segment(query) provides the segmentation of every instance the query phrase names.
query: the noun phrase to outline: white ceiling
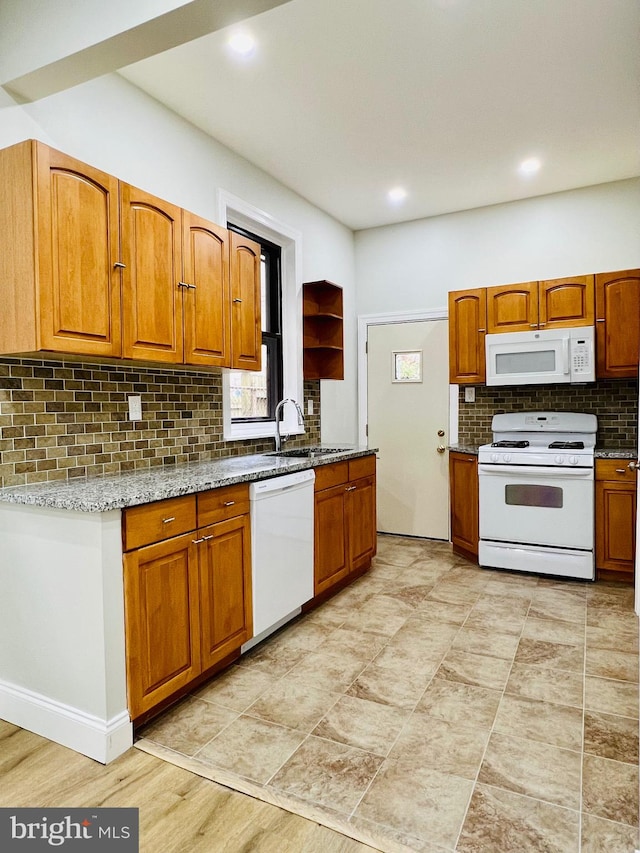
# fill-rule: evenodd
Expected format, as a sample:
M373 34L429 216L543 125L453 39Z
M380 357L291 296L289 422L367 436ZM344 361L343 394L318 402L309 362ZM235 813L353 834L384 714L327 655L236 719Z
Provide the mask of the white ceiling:
M351 228L360 229L627 178L640 174L640 3L636 0L293 0L248 20L243 26L258 42L252 57L240 61L231 55L226 43L231 28L218 31L125 68L120 72L136 85ZM519 161L533 155L544 161L539 175L524 180L517 172ZM399 183L409 191L405 202L394 207L386 200L386 191Z

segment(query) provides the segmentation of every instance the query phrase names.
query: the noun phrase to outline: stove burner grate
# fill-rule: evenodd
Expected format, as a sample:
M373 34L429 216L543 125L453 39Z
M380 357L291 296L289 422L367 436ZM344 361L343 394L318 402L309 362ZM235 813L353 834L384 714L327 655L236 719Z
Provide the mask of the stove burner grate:
M579 450L584 449L584 441L556 441L549 444L549 449Z
M493 447L506 448L525 448L529 446L529 441L525 440L502 440L497 442L493 442L491 446Z

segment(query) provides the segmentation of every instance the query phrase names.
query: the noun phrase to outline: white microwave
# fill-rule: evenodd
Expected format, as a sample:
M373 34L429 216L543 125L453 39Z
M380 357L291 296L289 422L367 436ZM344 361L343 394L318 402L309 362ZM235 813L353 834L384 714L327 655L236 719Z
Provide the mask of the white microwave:
M595 381L594 326L494 334L487 334L485 338L486 356L486 385L519 385L553 383L581 383Z

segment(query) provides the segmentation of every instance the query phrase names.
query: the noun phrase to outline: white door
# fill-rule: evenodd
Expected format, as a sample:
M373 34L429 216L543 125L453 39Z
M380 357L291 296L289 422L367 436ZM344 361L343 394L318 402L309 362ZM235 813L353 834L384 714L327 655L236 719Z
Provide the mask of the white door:
M635 581L635 610L637 615L640 616L640 471L638 471L637 482L637 496L636 504L637 508L636 521L636 558ZM636 460L636 465L640 460L640 418L639 416L638 431L638 444ZM639 400L639 412L640 410L640 398Z
M368 326L367 402L368 445L380 448L377 472L377 496L378 530L382 532L447 540L449 535L448 455L444 450L448 445L449 405L448 355L448 320L429 321L388 323Z

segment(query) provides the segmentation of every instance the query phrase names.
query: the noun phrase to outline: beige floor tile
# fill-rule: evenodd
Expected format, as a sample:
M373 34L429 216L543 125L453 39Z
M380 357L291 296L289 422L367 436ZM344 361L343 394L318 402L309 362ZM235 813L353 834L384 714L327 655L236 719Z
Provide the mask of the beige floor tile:
M242 667L235 665L195 692L194 696L237 711L242 712L279 679L264 670L254 670L248 667Z
M362 662L363 666L370 662L386 644L387 639L379 634L353 630L347 627L340 627L332 630L316 650L318 654L324 655L343 656L345 653Z
M266 642L255 647L241 657L237 662L239 667L248 667L263 671L267 675L273 679L284 675L294 667L307 654L306 650L299 648L283 648L273 647Z
M531 618L551 619L584 624L586 616L586 600L582 598L567 592L550 588L539 588L532 599L529 614Z
M491 689L502 690L507 682L512 661L494 657L451 650L444 658L436 674L438 678Z
M580 753L535 741L513 737L494 732L490 739L477 781L567 808L578 809L580 802Z
M607 629L611 631L616 631L620 630L637 634L639 621L637 616L632 612L623 612L606 608L600 608L590 605L587 611L587 625L589 626Z
M637 828L603 819L587 814L582 814L582 842L581 853L632 853L640 844L639 834Z
M451 776L427 767L412 767L410 774L402 762L387 759L355 811L355 816L388 826L424 839L450 850L454 847L470 797L473 783L455 776ZM412 783L407 784L408 777Z
M247 715L256 717L309 734L324 715L340 698L341 694L312 688L296 680L289 679L285 676L268 690L245 711Z
M629 764L585 754L583 760L583 796L582 807L584 811L602 818L636 827L638 826L638 767Z
M420 603L416 610L416 616L433 623L445 622L457 625L461 625L470 613L472 608L472 604L453 604L434 600L427 598Z
M365 667L361 659L352 657L347 654L337 656L317 653L309 653L289 671L286 678L306 684L315 689L331 692L344 692Z
M489 735L488 728L476 728L466 724L449 722L423 713L415 712L406 724L392 748L388 757L402 761L406 768L410 765L431 767L445 773L468 779L474 779L480 765Z
M518 646L518 637L510 634L503 634L498 631L487 628L467 628L463 626L455 637L452 648L463 652L501 658L512 661Z
M584 751L605 758L637 765L639 758L638 720L594 711L586 711L584 721Z
M336 628L332 625L304 619L300 619L293 624L280 631L276 637L270 642L272 649L279 651L284 651L290 649L308 651L316 650Z
M418 672L410 670L401 670L379 666L374 662L367 667L357 678L346 692L346 695L412 711L435 672L435 668L426 672Z
M507 694L548 702L578 707L582 707L583 701L583 677L581 673L564 671L543 667L525 665L514 663L506 688Z
M192 755L218 734L238 716L237 712L199 699L188 698L142 730L140 735L164 746L186 755Z
M638 718L639 708L639 692L637 684L618 681L587 675L585 679L585 708L602 712L622 715L622 716Z
M612 629L608 627L603 628L588 625L586 631L586 642L588 648L599 648L638 654L639 644L638 629L636 625L634 629Z
M500 703L496 717L494 730L503 734L538 741L567 749L581 750L582 744L582 709L533 699L505 694Z
M611 585L600 583L592 586L587 592L587 600L590 606L596 608L601 608L632 613L634 606L634 591L633 586L629 584Z
M464 624L464 629L485 630L489 631L496 630L503 634L510 634L518 637L521 635L525 620L524 616L504 614L492 614L481 612L476 612L475 607L468 617Z
M515 663L532 666L541 666L561 670L565 670L582 673L584 666L584 651L583 647L526 638L521 638L515 657Z
M403 642L394 644L391 640L376 657L373 662L377 666L394 669L403 669L414 674L425 676L434 673L443 659L446 649L436 650L430 649L429 652L415 643Z
M586 675L597 676L611 679L638 683L639 675L639 658L637 654L601 649L587 648L585 669Z
M434 677L430 684L416 707L416 711L456 724L465 724L477 728L492 728L502 692Z
M280 790L347 814L353 810L371 782L382 762L381 758L346 745L328 741L311 736L293 754L270 781L269 787Z
M579 853L580 831L579 813L571 810L493 787L478 784L475 788L456 849L460 853Z
M526 617L528 613L530 604L526 597L514 596L508 593L502 594L495 593L493 594L481 594L474 605L473 612L497 616Z
M486 594L501 596L509 596L521 598L528 603L534 595L537 583L537 578L527 582L522 575L512 579L509 575L500 575L501 577L493 579L485 586L484 590Z
M408 833L371 821L356 817L351 817L349 821L350 825L365 832L370 836L380 839L379 849L385 851L389 842L402 845L402 853L440 853L453 853L451 848L444 848L429 841Z
M571 622L556 620L539 619L534 617L529 617L524 625L522 636L527 638L578 646L583 646L585 642L585 629L583 623Z
M312 732L314 736L351 745L377 755L386 756L409 716L409 711L350 696L343 696L327 712Z
M246 716L240 716L221 733L195 754L196 758L233 772L258 783L265 784L270 778L291 756L307 736L302 732L296 731L261 720Z
M474 605L480 595L477 590L464 587L452 582L449 582L445 579L436 584L425 599L460 605Z

